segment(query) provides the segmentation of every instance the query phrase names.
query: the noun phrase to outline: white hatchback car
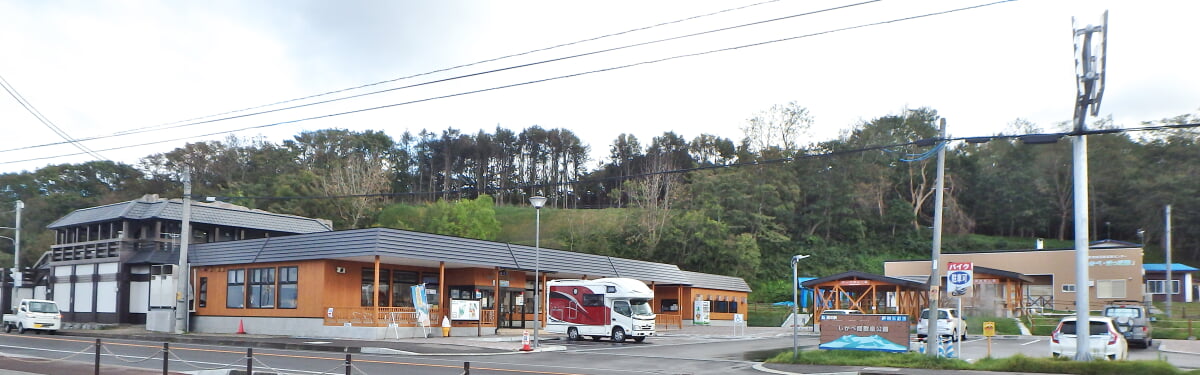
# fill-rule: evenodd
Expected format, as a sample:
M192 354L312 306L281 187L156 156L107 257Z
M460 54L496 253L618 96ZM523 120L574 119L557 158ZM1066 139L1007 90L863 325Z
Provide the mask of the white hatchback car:
M937 316L937 332L939 336L949 338L953 341L957 341L961 339L965 340L967 335L968 330L967 323L959 313L957 309L945 308L939 308ZM918 322L916 330L918 338L925 338L928 336L929 314L929 309L923 309Z
M1089 318L1089 349L1094 359L1102 358L1112 360L1124 360L1128 358L1128 344L1125 338L1119 331L1113 319L1108 317L1093 316ZM1062 319L1051 335L1050 350L1053 357L1075 357L1077 345L1077 317L1069 316Z

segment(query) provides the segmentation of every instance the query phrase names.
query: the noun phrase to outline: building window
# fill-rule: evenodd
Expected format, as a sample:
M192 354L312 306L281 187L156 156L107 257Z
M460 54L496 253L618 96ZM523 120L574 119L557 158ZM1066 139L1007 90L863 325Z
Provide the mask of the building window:
M361 306L374 306L375 273L374 268L362 268L362 277ZM378 292L379 306L388 306L390 299L389 287L390 283L390 270L384 269L379 269L379 287Z
M1096 280L1096 292L1097 298L1126 298L1126 280L1120 279L1115 279L1113 280Z
M244 290L245 278L244 269L235 269L227 271L227 308L244 308Z
M1076 291L1075 284L1063 284L1061 288L1062 292L1074 292Z
M275 268L258 268L250 270L249 297L249 308L275 308Z
M660 311L665 312L675 311L679 311L678 299L665 299L661 301L661 307Z
M717 301L710 301L711 311L709 312L718 313L728 313L728 301Z
M203 308L207 306L207 300L208 278L206 277L200 277L199 280L197 301L198 307Z
M284 308L293 309L297 308L298 291L297 287L298 281L298 267L293 266L289 267L279 267L279 308Z
M1147 288L1146 293L1151 294L1167 294L1165 285L1167 280L1147 280ZM1180 280L1171 280L1171 288L1172 290L1170 294L1180 294Z
M419 276L418 272L412 271L404 271L396 270L393 275L392 296L392 306L401 307L410 307L414 306L413 297L411 291L411 287L418 285Z
M423 273L422 281L426 287L426 295L427 303L431 305L436 306L440 304L440 296L437 294L439 289L439 277L437 273Z

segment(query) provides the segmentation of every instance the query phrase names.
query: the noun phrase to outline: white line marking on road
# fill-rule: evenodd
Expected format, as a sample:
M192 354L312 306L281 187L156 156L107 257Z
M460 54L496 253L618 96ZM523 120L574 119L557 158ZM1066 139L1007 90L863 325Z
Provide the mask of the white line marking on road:
M1041 342L1043 340L1039 339L1037 340L1036 340L1020 344L1021 345L1023 346L1035 343Z

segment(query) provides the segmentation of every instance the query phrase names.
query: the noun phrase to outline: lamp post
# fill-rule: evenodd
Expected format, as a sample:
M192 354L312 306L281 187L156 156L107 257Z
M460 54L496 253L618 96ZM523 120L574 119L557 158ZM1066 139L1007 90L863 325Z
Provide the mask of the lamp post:
M529 198L531 204L536 210L535 233L535 278L534 282L535 286L534 297L535 318L534 335L534 349L539 347L538 333L541 324L540 319L540 210L548 199L540 194L540 193Z
M798 289L799 287L797 271L797 264L799 260L809 257L811 255L794 255L791 259L791 264L793 272L792 278L793 284L793 309L791 318L793 329L793 359L798 358Z

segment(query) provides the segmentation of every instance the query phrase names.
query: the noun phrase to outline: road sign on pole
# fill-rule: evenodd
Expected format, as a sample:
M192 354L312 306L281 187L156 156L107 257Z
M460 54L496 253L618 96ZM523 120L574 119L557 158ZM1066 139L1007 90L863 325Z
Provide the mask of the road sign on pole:
M948 262L947 265L947 283L950 288L950 295L955 296L962 296L967 294L972 289L973 281L973 263L969 262L963 263Z

